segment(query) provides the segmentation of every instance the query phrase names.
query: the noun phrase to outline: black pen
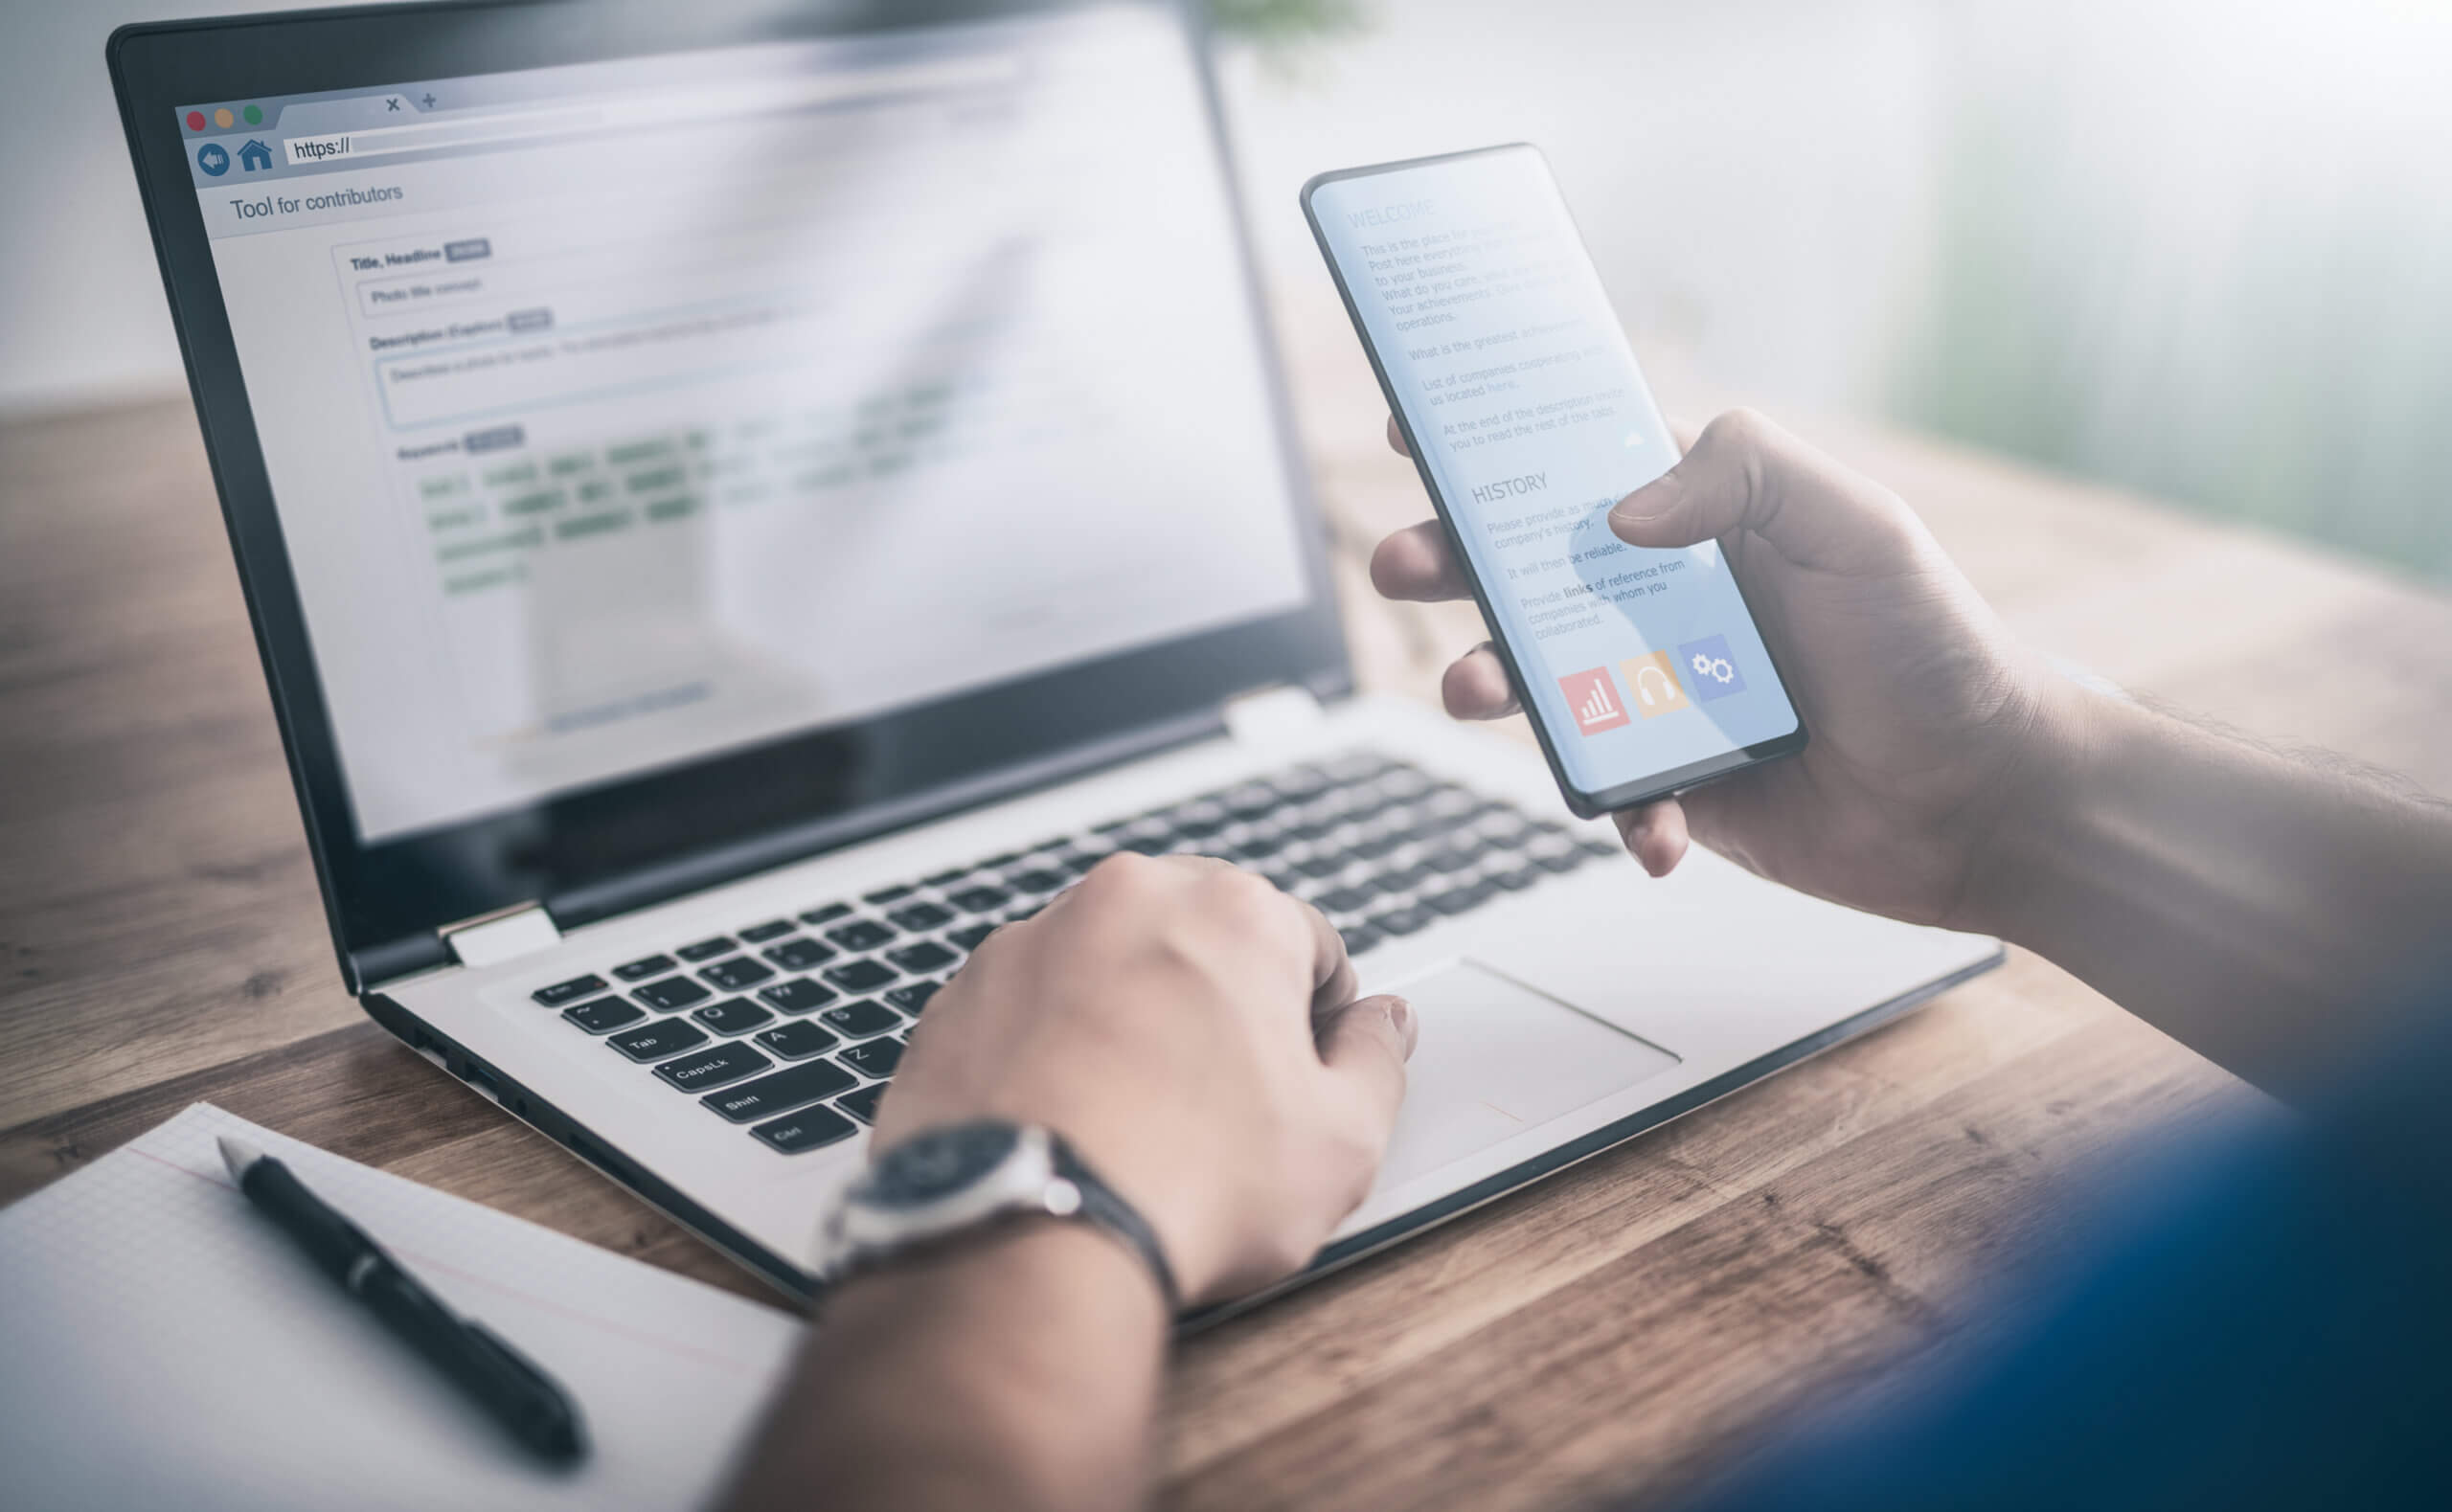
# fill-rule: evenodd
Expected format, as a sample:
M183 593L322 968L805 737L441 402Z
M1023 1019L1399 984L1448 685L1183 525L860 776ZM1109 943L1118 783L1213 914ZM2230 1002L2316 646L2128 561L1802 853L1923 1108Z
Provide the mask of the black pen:
M485 1328L450 1311L357 1227L308 1191L281 1162L239 1140L221 1136L216 1142L239 1191L302 1245L318 1265L372 1311L382 1323L463 1388L522 1443L548 1459L568 1463L585 1455L584 1433L576 1406L544 1372Z

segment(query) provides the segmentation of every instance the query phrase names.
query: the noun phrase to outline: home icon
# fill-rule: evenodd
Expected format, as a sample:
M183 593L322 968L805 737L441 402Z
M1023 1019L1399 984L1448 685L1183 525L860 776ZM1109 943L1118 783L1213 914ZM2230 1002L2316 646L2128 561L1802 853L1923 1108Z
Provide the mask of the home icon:
M267 170L272 165L272 150L259 139L250 139L240 148L238 155L242 169L247 171Z

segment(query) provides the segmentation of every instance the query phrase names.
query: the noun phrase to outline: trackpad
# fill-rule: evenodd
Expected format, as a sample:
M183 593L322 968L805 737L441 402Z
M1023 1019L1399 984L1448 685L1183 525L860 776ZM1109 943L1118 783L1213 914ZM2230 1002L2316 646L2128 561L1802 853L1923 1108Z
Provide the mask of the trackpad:
M1466 959L1387 988L1411 1002L1420 1022L1418 1043L1408 1068L1408 1091L1377 1185L1383 1191L1674 1068L1678 1057L1543 993Z

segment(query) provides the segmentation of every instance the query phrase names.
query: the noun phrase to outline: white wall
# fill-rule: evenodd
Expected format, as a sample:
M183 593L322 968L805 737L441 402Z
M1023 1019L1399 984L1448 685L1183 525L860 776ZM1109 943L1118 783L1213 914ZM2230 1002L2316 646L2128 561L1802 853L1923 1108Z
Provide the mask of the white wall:
M103 56L108 33L123 22L280 9L266 0L0 0L0 94L11 128L0 136L0 412L50 407L133 394L178 392L184 382Z
M1302 180L1323 168L1512 139L1538 140L1551 149L1626 314L1647 339L1693 348L1716 369L1774 393L1839 403L1864 393L1922 244L1935 151L1933 15L1923 0L1735 0L1705 7L1653 0L1381 0L1373 31L1321 51L1294 79L1244 56L1228 64L1229 95L1265 258L1288 277L1318 276L1293 200ZM179 365L102 56L105 36L121 21L277 8L261 0L0 0L0 92L11 120L54 123L0 147L0 412L179 388Z

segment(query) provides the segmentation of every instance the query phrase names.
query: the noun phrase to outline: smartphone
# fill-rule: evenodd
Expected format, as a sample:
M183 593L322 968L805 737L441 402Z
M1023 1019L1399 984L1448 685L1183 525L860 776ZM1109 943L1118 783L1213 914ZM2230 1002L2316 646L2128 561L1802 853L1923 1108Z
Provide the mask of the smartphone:
M1304 211L1570 810L1585 818L1664 797L1804 749L1808 734L1717 543L1667 551L1631 548L1611 534L1604 517L1619 499L1667 471L1679 456L1544 156L1532 146L1515 145L1320 174L1302 190Z

